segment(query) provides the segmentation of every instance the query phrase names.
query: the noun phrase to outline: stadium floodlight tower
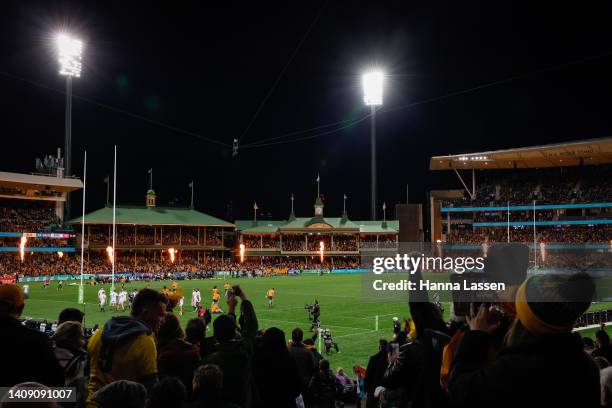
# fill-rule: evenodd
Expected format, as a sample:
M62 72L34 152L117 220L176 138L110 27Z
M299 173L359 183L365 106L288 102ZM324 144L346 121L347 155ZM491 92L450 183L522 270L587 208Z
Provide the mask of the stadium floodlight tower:
M365 104L371 108L370 118L371 116L371 203L371 219L376 220L376 214L377 210L376 203L377 179L376 164L376 107L382 105L383 101L383 92L384 72L377 70L365 73L362 78L364 97Z
M82 66L82 53L83 45L81 41L66 33L58 33L56 39L58 59L60 65L59 74L66 77L66 97L65 120L64 167L64 176L71 176L71 122L72 100L72 77L80 77ZM70 218L70 195L67 193L65 211L65 218Z

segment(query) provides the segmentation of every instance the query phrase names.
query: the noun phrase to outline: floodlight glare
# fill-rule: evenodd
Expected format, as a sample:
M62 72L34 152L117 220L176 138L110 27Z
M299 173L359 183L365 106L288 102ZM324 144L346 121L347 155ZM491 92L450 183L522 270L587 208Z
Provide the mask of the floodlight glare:
M363 79L364 101L366 105L373 106L382 105L383 101L383 88L384 74L380 71L374 71L363 74Z
M59 74L72 77L80 77L82 65L81 59L82 55L82 43L81 41L66 34L62 33L57 35L58 58L60 65Z

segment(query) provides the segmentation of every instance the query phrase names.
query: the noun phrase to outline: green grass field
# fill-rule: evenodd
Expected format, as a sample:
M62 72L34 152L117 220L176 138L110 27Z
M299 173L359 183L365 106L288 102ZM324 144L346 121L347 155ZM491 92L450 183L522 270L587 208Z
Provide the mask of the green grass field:
M333 368L342 367L347 368L355 364L367 365L368 357L376 352L379 338L390 338L392 334L392 317L408 318L409 314L407 301L370 301L362 299L361 276L356 275L304 275L297 277L275 277L227 280L232 284L240 284L255 307L260 328L280 327L288 339L293 328L300 327L308 334L311 326L303 306L318 299L321 305L321 316L322 328L331 328L335 342L339 344L341 353L327 356ZM85 305L77 304L78 286L65 281L63 290L56 290L56 283L52 282L50 288L42 289L42 283L30 283L30 297L27 301L23 316L51 321L56 320L61 310L67 307L77 307L85 311L85 325L90 328L95 324L103 324L113 315L123 314L122 312L98 311L97 292L101 286L85 285ZM192 288L197 288L202 292L202 305L209 306L213 285L221 288L225 280L215 279L178 281L185 294L185 311L181 319L184 328L189 319L195 317L189 306ZM278 289L273 308L268 308L265 293L270 286ZM140 289L146 286L147 282L136 282L125 285L129 291L133 288ZM170 280L150 283L153 289L161 289L164 285L170 286ZM594 303L592 310L612 308L611 303ZM449 317L450 305L445 303L445 318ZM379 330L375 332L375 318L379 315ZM110 285L104 285L108 295ZM592 336L593 329L584 332ZM212 326L207 335L212 335ZM224 311L226 305L222 303Z

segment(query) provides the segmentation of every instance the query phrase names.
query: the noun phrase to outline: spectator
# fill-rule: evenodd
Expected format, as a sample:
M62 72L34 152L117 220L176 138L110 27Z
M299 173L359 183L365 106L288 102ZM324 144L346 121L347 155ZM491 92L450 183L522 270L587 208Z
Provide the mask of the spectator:
M74 308L65 308L60 312L58 320L58 326L65 322L70 321L77 322L83 325L83 320L84 314L81 310Z
M612 367L608 367L601 370L600 373L601 400L601 407L612 407Z
M88 404L93 401L93 394L105 385L117 380L137 381L150 389L157 381L157 352L154 335L158 330L165 314L167 298L157 291L150 289L142 289L135 297L130 317L114 317L110 320L90 338L88 346L91 367L90 371Z
M338 367L336 374L336 378L340 385L341 393L339 399L344 403L354 403L356 395L355 382L350 378L346 375L342 367Z
M125 380L119 380L110 383L101 388L94 393L92 399L97 405L98 408L114 408L118 407L127 408L143 408L145 405L147 395L147 391L144 385L136 382Z
M179 378L167 377L155 384L149 393L145 407L150 408L182 407L187 400L187 391L183 383Z
M290 346L288 349L291 356L295 362L302 381L301 391L302 395L306 395L306 391L310 380L315 373L316 365L314 355L310 350L306 349L303 343L303 331L299 328L295 328L292 332L292 338Z
M473 306L468 321L470 330L462 338L453 362L449 382L449 392L452 402L462 406L479 407L514 407L524 405L526 395L530 397L529 404L533 406L567 406L598 407L600 402L600 387L598 379L598 370L593 361L584 351L580 338L572 333L573 326L577 318L589 307L594 291L593 281L585 272L571 276L555 275L537 275L530 278L518 289L516 301L517 316L506 338L506 348L491 362L487 362L487 352L491 340L490 333L494 332L498 325L493 316L483 304L476 314Z
M296 398L301 394L301 379L295 362L291 357L288 350L284 332L277 328L273 327L266 330L261 338L253 358L253 375L257 398L254 407L294 407Z
M312 352L315 360L315 367L318 367L319 362L323 359L323 357L316 348L315 343L315 339L311 338L307 338L303 342L304 347Z
M160 327L157 338L158 340L158 371L160 377L178 377L186 388L191 388L194 370L199 365L200 359L199 347L184 340L185 336L178 319L173 313L167 312L164 320Z
M87 396L87 380L88 374L86 370L88 356L84 348L85 343L83 327L79 322L73 321L66 321L58 326L52 337L55 347L54 352L56 357L64 372L64 385L67 387L75 387L78 406L83 406Z
M364 387L366 394L366 408L377 408L377 403L374 398L374 391L377 387L382 385L388 362L387 358L388 342L384 339L379 339L379 352L369 358L364 381Z
M312 376L307 389L307 402L309 407L316 408L334 408L339 396L342 394L342 388L335 376L331 373L328 361L324 359L320 362L318 371Z
M239 406L221 398L224 379L223 374L219 367L213 364L208 364L199 367L195 370L193 380L193 389L194 401L187 407L194 408L208 407L229 408L239 408Z
M233 294L228 297L228 314L224 314L217 317L213 324L214 336L218 343L214 351L203 360L207 364L215 364L222 370L224 378L221 398L230 401L242 406L250 406L251 400L251 369L254 341L258 328L258 322L252 304L247 298L244 292L236 285ZM241 297L240 338L237 338L235 309L238 302L237 297Z
M206 337L206 331L207 325L205 320L201 318L196 318L188 321L185 331L186 335L186 341L199 347L200 357L203 359L214 350L215 342L214 337Z
M604 357L607 361L612 361L612 346L610 343L610 338L608 334L604 329L600 329L595 333L596 343L596 347L591 354L594 358L599 356Z
M49 338L44 334L25 327L18 319L23 311L25 305L23 292L19 285L0 285L0 351L0 386L10 387L23 382L33 381L49 386L64 386L63 370L57 361L53 352Z

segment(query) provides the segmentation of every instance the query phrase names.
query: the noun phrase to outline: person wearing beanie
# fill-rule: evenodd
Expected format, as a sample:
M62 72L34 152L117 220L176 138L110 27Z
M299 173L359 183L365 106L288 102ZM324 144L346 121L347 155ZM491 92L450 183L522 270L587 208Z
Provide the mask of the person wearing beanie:
M477 312L472 304L468 321L470 330L463 336L451 367L449 382L449 396L452 403L463 406L480 407L554 406L598 407L600 402L599 372L593 361L583 349L581 338L571 333L575 322L589 307L595 291L593 280L585 272L572 275L537 275L526 280L518 289L515 304L517 316L507 334L504 347L492 362L486 358L492 335L499 325L488 308L483 305Z
M25 306L24 293L18 285L10 284L4 285L0 283L0 351L0 387L11 387L22 382L37 382L50 387L64 385L64 372L54 356L49 337L44 334L26 327L19 320Z

